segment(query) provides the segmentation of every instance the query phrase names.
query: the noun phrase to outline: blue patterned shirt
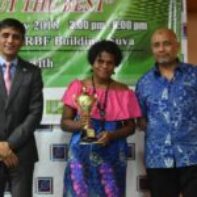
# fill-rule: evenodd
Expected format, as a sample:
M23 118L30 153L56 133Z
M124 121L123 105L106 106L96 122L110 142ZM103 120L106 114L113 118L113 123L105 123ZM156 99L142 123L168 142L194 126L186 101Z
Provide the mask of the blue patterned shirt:
M147 120L147 128L145 134L145 163L147 168L162 168L183 167L197 164L197 67L184 63L179 63L179 65L175 71L174 77L170 81L163 77L156 66L141 78L138 82L136 89L136 93L141 106L143 115Z

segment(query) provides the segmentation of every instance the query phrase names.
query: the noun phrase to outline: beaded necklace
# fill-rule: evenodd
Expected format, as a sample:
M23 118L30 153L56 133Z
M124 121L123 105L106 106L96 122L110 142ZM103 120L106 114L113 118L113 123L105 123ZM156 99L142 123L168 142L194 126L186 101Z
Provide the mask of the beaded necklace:
M104 126L105 120L106 110L108 97L110 85L112 81L111 82L111 78L110 81L108 83L105 91L104 102L102 103L97 99L96 103L96 107L98 108L101 119L101 129L104 130ZM93 94L96 95L97 93L95 84L93 76L92 75L92 80Z

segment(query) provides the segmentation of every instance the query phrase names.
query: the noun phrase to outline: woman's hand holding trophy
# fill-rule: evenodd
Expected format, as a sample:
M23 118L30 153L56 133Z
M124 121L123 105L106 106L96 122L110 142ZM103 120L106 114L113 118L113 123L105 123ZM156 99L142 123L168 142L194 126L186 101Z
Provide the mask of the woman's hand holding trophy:
M76 103L79 109L80 115L80 123L83 128L85 134L81 141L81 143L95 143L97 140L96 134L94 129L92 127L90 121L90 117L91 111L93 106L96 101L96 96L94 95L89 95L87 92L85 86L82 90L82 93L75 98Z

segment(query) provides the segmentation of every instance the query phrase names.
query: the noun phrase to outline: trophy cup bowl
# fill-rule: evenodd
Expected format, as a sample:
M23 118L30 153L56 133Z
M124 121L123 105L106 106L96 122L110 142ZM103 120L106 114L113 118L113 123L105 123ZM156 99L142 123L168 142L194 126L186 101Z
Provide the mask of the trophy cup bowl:
M85 90L85 88L83 88L83 93L76 97L76 102L79 108L80 112L88 116L90 116L91 111L93 106L96 101L96 100L95 96L91 95L88 94ZM83 129L85 134L83 138L82 136L81 143L81 144L96 143L97 139L95 130L91 127L90 123L88 122L84 127Z

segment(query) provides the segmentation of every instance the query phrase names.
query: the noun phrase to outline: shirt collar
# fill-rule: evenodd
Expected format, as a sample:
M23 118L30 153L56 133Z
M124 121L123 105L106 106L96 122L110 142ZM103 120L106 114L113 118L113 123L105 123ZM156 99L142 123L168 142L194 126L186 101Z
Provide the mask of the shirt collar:
M16 67L16 66L18 62L18 58L17 57L11 61L11 65L15 67ZM6 60L1 56L0 57L0 66L1 68L4 64L5 65Z

